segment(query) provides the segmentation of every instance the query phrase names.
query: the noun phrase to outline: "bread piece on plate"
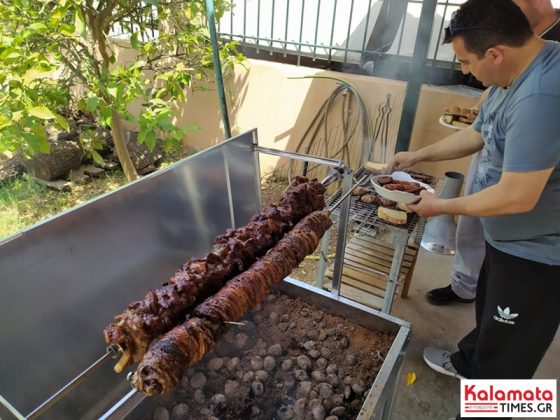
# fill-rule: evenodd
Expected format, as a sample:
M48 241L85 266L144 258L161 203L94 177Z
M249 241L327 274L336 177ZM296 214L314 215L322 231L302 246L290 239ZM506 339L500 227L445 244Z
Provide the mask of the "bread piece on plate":
M379 207L377 213L378 217L383 220L395 224L401 225L407 223L407 213L401 210L389 209L385 207Z

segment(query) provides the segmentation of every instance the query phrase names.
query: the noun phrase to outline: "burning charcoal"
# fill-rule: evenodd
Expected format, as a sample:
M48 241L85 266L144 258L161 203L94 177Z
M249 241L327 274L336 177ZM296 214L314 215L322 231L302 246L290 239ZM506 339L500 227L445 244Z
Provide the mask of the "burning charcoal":
M320 397L324 399L328 398L333 395L333 391L332 386L326 383L321 383L319 386L319 393Z
M283 385L286 390L288 390L294 387L296 383L296 382L295 378L291 377L287 377L289 378L286 378Z
M318 335L317 339L320 341L324 341L327 337L328 336L326 331L325 330L321 330Z
M357 383L355 383L351 386L354 393L355 393L359 396L361 396L363 394L365 389L364 388L361 384Z
M331 403L335 406L342 406L342 405L344 402L344 398L343 394L334 394L330 399ZM333 413L331 410L331 414L336 415L338 415L339 414Z
M313 319L318 322L319 321L323 319L324 313L323 311L314 311L312 315Z
M266 356L264 360L263 366L266 371L270 372L274 370L276 366L276 362L273 356Z
M295 378L299 381L306 381L310 378L309 377L306 371L302 369L296 369L294 373Z
M274 356L277 357L282 355L283 349L282 351L282 346L279 344L274 344L268 348L268 353L270 356Z
M338 420L340 419L336 416L329 416L324 419L326 420Z
M304 418L306 413L307 413L306 407L307 401L305 398L301 398L296 400L293 406L293 410L296 415L301 418Z
M319 404L312 408L311 414L314 420L324 420L326 416L326 411L323 405Z
M340 380L336 374L327 374L327 382L333 387L337 387L339 384L340 386Z
M319 395L318 392L313 389L312 389L309 395L310 401L317 399L315 400L319 401L318 399Z
M186 375L189 379L190 378L196 373L195 369L191 368L189 368L188 370L187 368Z
M224 388L224 392L227 397L234 395L239 386L239 382L231 380L227 380L225 383Z
M308 404L308 410L310 410L310 411L316 406L321 404L321 400L315 397L316 398L311 398Z
M262 314L255 314L253 318L256 322L260 323L262 322L264 318Z
M330 411L330 415L340 417L344 415L346 411L346 407L342 406L337 406Z
M289 325L289 329L293 329L297 326L296 322L291 322Z
M219 377L218 373L214 371L211 371L207 373L208 378L211 379L217 379Z
M205 402L205 397L204 392L200 389L198 389L194 391L193 398L196 402L201 404Z
M253 381L255 377L255 372L251 371L247 371L249 372L245 372L242 377L243 382L244 382L248 383Z
M331 357L331 351L330 349L326 347L322 347L320 350L322 356L327 359Z
M253 312L258 312L262 310L262 306L261 303L259 303L254 307Z
M203 373L197 373L191 378L190 382L190 386L194 389L198 389L202 388L206 384L207 380Z
M184 403L180 403L175 406L172 411L172 419L175 420L186 420L188 417L189 410L189 406L188 405Z
M332 364L328 366L327 366L326 370L327 374L334 374L338 373L338 366L336 364Z
M205 407L205 408L200 409L200 413L209 419L212 414L211 410Z
M300 313L301 317L307 317L309 316L309 312L307 308L303 308Z
M312 363L308 356L303 355L299 355L297 359L297 363L300 368L305 370L307 371L311 370L312 366Z
M260 416L261 412L260 408L256 406L252 406L251 409L253 418L254 417L256 417Z
M234 344L235 340L235 334L231 331L229 331L224 334L224 341L229 344Z
M268 380L268 374L266 371L262 370L259 370L255 372L255 379L264 383Z
M302 398L309 396L313 386L311 382L309 381L303 381L298 385L297 392L297 397Z
M288 314L284 314L280 317L280 321L283 322L287 322L291 319L290 318Z
M262 382L256 380L254 381L253 381L251 385L251 389L253 393L256 397L262 396L264 393L264 386Z
M357 362L357 358L354 354L350 354L350 353L346 355L345 360L346 363L351 366L355 365Z
M266 302L274 302L277 298L277 296L276 295L271 293L272 294L267 295L266 298Z
M189 377L186 375L182 377L181 382L181 386L188 389L190 386L190 377Z
M278 322L278 314L275 312L271 312L269 316L270 321L275 324Z
M318 339L319 335L318 331L314 329L307 331L306 336L311 339L314 340Z
M226 404L226 399L225 395L221 394L214 394L216 395L212 396L211 401L212 405L213 405L218 408L223 408Z
M246 346L248 342L248 338L249 338L246 334L242 333L239 333L235 335L235 337L234 346L238 349L242 349Z
M342 336L340 340L340 345L343 349L348 348L350 343L349 344L349 340L346 336Z
M227 363L227 368L231 371L235 371L237 368L239 364L240 360L238 357L232 357Z
M283 361L281 366L283 370L287 372L291 370L293 366L293 362L291 359L287 359Z
M156 407L154 411L152 417L153 420L168 420L170 419L170 415L168 409L164 407Z
M325 373L321 372L322 371L314 370L311 375L312 379L316 382L324 382L326 381L326 377Z
M321 370L323 370L327 367L328 363L328 361L324 358L319 358L316 363L318 368Z
M217 358L213 358L209 361L207 366L208 370L212 371L216 371L220 370L224 365L224 362L222 358L216 357Z
M308 353L310 357L314 359L318 359L320 357L321 353L317 350L310 350Z
M250 361L251 366L253 370L259 370L263 368L264 364L263 359L259 356L253 356Z

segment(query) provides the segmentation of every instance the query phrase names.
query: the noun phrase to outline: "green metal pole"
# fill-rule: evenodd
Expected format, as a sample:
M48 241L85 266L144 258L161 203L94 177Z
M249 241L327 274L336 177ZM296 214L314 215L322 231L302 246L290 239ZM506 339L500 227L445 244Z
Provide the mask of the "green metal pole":
M223 80L217 40L217 35L215 21L214 3L213 0L206 0L207 17L209 30L210 34L213 54L213 59L216 79L218 87L218 93L222 117L226 138L231 138L231 132L229 118L228 114Z

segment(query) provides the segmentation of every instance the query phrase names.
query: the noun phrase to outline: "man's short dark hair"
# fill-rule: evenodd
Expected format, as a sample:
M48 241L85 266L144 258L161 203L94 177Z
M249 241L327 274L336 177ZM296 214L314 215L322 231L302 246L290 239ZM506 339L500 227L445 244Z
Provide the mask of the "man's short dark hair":
M534 35L526 17L519 7L512 0L467 0L453 15L449 25L445 30L444 43L448 43L458 36L462 37L467 51L474 53L481 59L489 48L499 44L514 47L521 47Z

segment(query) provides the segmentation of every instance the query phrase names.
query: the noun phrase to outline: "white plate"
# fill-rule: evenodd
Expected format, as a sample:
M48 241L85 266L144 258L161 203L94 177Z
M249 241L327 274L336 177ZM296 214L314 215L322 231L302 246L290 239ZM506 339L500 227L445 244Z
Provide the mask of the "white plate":
M378 184L377 183L377 178L385 175L377 175L370 178L376 193L383 197L398 203L411 204L419 201L420 199L419 195L401 191L395 191L389 190ZM388 176L390 176L396 180L416 182L425 188L429 192L434 193L434 189L429 185L421 182L415 179L408 173L401 171L397 171Z
M467 127L461 127L450 124L444 121L443 116L444 115L441 115L438 120L439 123L445 127L457 130L461 130Z

